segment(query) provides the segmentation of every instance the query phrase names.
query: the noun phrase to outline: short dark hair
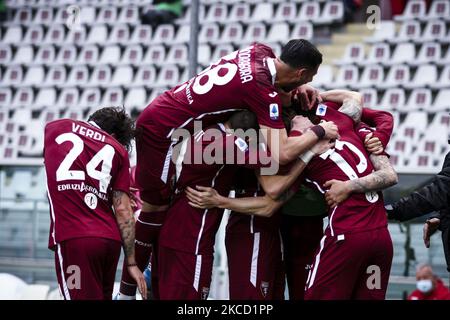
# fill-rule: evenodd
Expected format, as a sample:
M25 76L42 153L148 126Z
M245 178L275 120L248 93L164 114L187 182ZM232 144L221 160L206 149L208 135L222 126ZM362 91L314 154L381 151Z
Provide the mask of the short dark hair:
M318 67L322 62L322 55L316 47L310 42L304 39L294 39L286 43L282 50L280 58L283 62L287 64L293 68L305 68L312 69Z
M240 129L244 130L253 129L258 129L258 123L256 115L254 113L247 110L242 110L244 111L240 111L233 113L229 119L230 125L232 129Z
M130 118L123 107L106 107L98 110L93 113L88 119L88 121L94 121L101 129L105 131L109 134L114 135L114 138L117 140L129 151L131 147L131 141L135 135L135 128L133 120Z

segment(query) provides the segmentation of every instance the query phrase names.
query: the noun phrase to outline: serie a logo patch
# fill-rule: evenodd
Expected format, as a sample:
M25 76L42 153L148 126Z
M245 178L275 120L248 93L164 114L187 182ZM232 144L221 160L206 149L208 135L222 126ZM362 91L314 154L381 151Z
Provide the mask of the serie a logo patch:
M260 286L261 292L264 298L266 298L269 292L269 282L263 281L261 281L261 285Z
M316 115L319 116L323 116L325 115L327 110L327 106L323 104L319 104L316 111Z
M272 105L271 103L269 107L270 113L270 119L273 120L278 120L279 116L279 108L278 104L274 103Z

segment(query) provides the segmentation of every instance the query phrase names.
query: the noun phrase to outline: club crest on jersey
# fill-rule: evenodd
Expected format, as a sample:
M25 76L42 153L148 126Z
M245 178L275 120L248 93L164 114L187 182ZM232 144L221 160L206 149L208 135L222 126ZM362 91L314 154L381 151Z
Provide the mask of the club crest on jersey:
M323 104L319 104L316 111L316 115L321 116L325 116L327 110L327 106Z
M266 298L268 294L269 290L269 282L263 281L262 281L260 286L261 292L264 298Z
M273 103L269 105L270 115L270 119L273 120L278 120L279 116L279 108L278 104L274 103Z
M208 287L202 287L202 291L201 298L203 300L207 300L207 299L209 295L210 288Z
M236 146L243 152L245 152L248 148L248 146L246 142L241 138L237 138L235 141Z

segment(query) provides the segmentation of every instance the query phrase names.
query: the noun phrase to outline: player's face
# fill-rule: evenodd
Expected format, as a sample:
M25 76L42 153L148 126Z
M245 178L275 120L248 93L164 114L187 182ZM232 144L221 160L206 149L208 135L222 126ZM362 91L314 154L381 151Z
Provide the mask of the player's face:
M312 81L314 76L317 74L318 67L312 69L308 68L304 68L296 69L291 81L283 87L284 90L288 92L293 90L298 87Z

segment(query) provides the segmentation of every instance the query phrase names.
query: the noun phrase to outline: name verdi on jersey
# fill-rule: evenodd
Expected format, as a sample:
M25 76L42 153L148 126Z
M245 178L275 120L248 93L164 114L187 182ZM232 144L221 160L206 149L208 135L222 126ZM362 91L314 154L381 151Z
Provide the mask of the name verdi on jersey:
M89 138L91 138L98 141L105 142L106 136L100 133L93 130L80 125L81 124L72 123L72 130L74 133L78 133Z
M253 78L251 67L251 51L253 47L254 46L249 47L239 51L238 58L238 62L239 72L242 85L243 84L247 82L249 82L254 79Z
M92 186L88 185L87 185L83 182L76 184L71 183L65 184L61 184L57 186L58 191L74 190L76 191L85 192L90 192L94 194L104 201L108 201L108 199L107 194L101 192L96 188Z

